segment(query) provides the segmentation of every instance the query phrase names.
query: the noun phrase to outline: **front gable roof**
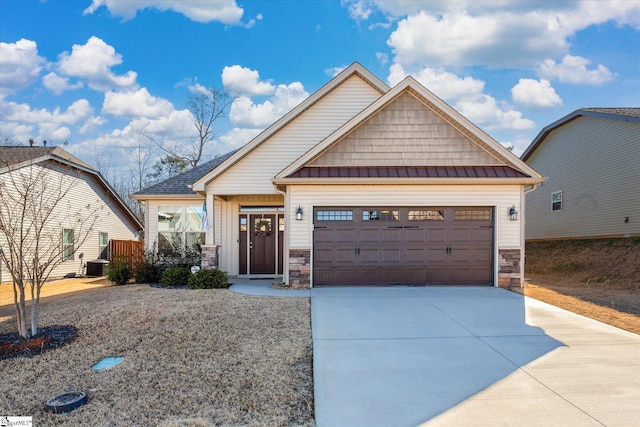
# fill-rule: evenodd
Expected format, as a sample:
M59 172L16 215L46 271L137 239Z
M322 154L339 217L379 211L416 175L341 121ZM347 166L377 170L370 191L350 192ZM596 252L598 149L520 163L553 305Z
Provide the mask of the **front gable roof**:
M522 155L521 159L526 162L529 158L547 136L556 129L582 116L603 118L628 122L640 123L640 108L583 108L574 111L547 126L542 129Z
M348 182L355 178L373 178L379 180L394 178L394 182L411 181L427 182L436 178L440 182L469 181L469 177L484 181L493 178L511 178L519 181L541 182L544 178L520 159L411 77L408 77L298 159L280 172L273 181L277 184L311 182L314 178L324 182L331 177L331 183ZM377 143L382 149L377 157L365 154ZM460 154L453 161L450 154L451 150L457 150Z
M355 62L340 73L321 88L306 99L262 132L216 168L193 183L192 187L193 191L200 193L204 193L206 184L210 182L233 166L260 146L267 141L274 135L314 105L331 92L353 76L357 76L367 83L382 95L390 90L388 86L360 64Z
M105 191L122 211L125 215L138 230L143 230L143 226L136 216L101 174L100 172L60 147L55 146L49 147L15 146L2 146L0 149L0 174L25 167L31 165L47 162L54 162L65 165L95 178Z
M54 146L49 147L31 146L2 146L0 149L0 173L4 173L10 169L15 169L20 168L29 164L34 164L49 160L55 160L87 170L96 171L93 167L74 156L60 147Z

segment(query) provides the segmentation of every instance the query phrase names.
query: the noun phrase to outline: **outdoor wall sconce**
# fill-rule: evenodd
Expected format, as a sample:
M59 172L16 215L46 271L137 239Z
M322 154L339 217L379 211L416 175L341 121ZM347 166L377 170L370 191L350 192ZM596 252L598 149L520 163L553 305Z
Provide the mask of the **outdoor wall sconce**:
M296 211L296 220L302 220L303 218L303 210L300 205L299 205Z
M510 208L509 209L509 216L511 221L517 221L518 217L518 213L515 207L515 205L514 205Z

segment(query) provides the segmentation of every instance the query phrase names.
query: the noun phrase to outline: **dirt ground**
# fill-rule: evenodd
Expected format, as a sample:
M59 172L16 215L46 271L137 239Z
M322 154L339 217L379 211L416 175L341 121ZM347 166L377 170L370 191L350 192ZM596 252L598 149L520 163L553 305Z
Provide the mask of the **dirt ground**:
M577 313L632 332L640 334L640 238L621 239L581 240L526 243L526 268L527 284L522 289L511 289L518 292Z

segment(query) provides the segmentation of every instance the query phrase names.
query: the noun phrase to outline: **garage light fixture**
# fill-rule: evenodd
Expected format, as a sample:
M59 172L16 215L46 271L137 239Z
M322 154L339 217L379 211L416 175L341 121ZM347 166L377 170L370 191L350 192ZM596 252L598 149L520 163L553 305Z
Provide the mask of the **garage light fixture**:
M300 205L299 205L296 211L296 220L302 220L303 218L303 210Z
M511 221L517 221L518 217L518 213L514 204L510 209L509 207L509 216Z

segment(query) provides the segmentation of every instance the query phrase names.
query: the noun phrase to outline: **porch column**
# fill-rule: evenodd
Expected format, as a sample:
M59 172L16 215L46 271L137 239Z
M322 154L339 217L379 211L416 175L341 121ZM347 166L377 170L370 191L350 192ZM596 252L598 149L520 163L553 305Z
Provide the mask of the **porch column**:
M205 198L207 211L207 226L205 232L205 243L202 247L201 260L201 268L206 269L215 269L219 268L219 246L215 245L215 215L214 196L211 194L206 194Z
M215 244L215 225L214 223L215 219L214 210L215 212L214 201L214 196L208 193L205 198L206 202L207 212L207 219L208 225L206 230L205 243L206 246L210 246Z

